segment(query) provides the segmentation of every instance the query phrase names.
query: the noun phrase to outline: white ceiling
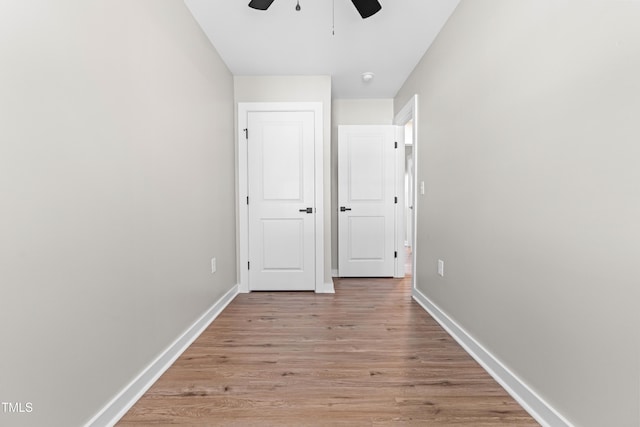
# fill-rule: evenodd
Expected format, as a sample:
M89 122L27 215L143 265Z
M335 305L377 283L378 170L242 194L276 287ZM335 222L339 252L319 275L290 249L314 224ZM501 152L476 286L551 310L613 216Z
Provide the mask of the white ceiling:
M186 4L229 68L234 75L332 75L333 98L392 98L431 44L460 0L379 0L383 10L363 21L350 0L300 0L301 12L295 10L296 0L276 0L266 12L248 8L249 0L185 0ZM361 73L371 71L376 77L369 83L362 82ZM333 6L335 4L335 35L332 34Z

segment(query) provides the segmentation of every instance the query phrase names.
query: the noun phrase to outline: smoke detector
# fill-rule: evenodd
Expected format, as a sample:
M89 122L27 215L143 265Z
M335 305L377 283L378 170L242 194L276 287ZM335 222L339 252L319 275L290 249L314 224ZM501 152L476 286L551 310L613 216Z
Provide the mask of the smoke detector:
M368 83L374 78L375 74L372 72L365 72L361 75L363 82Z

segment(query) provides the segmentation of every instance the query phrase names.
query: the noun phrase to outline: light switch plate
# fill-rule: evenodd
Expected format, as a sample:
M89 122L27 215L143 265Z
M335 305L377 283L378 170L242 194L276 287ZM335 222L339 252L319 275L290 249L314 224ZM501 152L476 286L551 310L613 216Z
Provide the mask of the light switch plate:
M211 273L215 273L217 269L216 263L216 259L215 257L211 259Z
M442 277L444 277L444 261L442 260L438 260L438 275Z

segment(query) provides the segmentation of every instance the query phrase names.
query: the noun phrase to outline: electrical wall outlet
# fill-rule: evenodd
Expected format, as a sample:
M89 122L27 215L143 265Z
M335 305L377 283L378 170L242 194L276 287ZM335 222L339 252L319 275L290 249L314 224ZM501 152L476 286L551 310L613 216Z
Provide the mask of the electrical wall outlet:
M215 273L217 268L216 263L216 259L215 257L211 259L211 273Z
M438 267L438 275L442 277L444 277L444 261L442 260L438 260L437 269Z

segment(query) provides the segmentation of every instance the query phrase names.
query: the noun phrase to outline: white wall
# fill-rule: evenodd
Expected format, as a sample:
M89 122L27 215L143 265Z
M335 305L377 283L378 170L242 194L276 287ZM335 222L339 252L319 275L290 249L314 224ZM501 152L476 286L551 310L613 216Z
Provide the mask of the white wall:
M639 374L640 228L640 25L640 6L633 2L599 2L536 0L463 0L437 39L396 96L396 112L417 92L419 96L419 181L426 182L426 194L418 197L417 287L569 420L580 426L639 426ZM445 278L436 276L437 259L445 260Z
M393 121L393 99L333 99L332 117L331 150L332 154L331 163L331 250L332 255L331 264L333 272L338 269L338 177L338 126L343 125L390 125Z
M193 322L236 283L234 187L233 96L232 76L182 3L177 0L56 0L5 0L0 3L0 253L0 401L32 403L32 413L12 415L0 411L0 426L75 426L87 421ZM210 274L210 257L217 257L218 273Z
M323 106L324 169L323 173L324 179L323 187L325 188L324 197L324 252L325 266L324 270L325 283L331 283L330 263L331 259L331 237L330 195L329 191L330 187L331 129L331 76L234 76L234 92L236 107L238 102L321 102Z

